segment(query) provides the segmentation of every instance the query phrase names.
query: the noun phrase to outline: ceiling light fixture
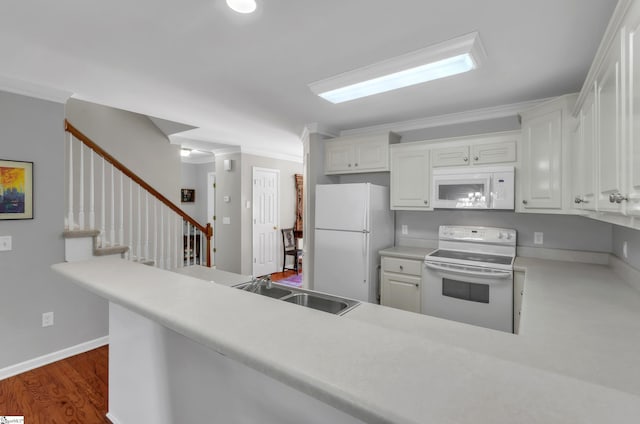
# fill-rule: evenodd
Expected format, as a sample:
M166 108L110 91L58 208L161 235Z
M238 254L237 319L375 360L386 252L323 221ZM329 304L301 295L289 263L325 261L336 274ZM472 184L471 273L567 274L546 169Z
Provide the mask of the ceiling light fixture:
M257 6L255 0L226 0L227 5L233 10L239 13L247 14L251 13L255 11Z
M333 103L339 103L443 78L467 72L479 67L484 56L484 52L477 32L467 35L368 66L309 84L311 91L323 98Z
M190 156L192 149L182 148L180 152L181 157L186 157Z

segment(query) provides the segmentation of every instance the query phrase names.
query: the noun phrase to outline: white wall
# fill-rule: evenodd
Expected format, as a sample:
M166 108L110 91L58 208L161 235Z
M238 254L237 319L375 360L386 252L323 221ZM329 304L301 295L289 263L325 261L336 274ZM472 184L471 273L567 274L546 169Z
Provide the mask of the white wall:
M64 199L64 174L65 168L63 123L65 116L64 105L8 93L0 91L0 158L34 162L34 220L0 221L0 235L13 236L13 251L0 252L0 334L2 346L0 350L0 369L108 335L107 302L74 285L50 270L52 264L64 261L64 242L62 237L65 210ZM55 312L55 326L41 328L41 313L50 311Z
M241 199L242 177L242 158L240 153L216 156L216 169L224 170L223 161L227 159L232 161L233 165L231 171L221 171L216 173L216 220L214 226L214 234L216 251L215 256L216 268L226 271L241 273L241 238L242 224ZM223 224L223 217L229 217L231 224ZM229 196L230 202L224 202L224 196Z
M95 104L71 98L66 104L66 117L72 124L110 154L175 204L180 205L181 164L179 146L170 144L168 139L146 116L126 111Z

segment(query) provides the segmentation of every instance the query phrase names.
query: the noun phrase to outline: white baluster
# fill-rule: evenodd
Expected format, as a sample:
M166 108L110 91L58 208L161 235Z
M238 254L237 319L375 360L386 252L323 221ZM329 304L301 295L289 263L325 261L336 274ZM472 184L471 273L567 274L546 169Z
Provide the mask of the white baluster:
M79 196L78 203L79 201L78 213L78 217L79 229L84 230L85 228L84 195L84 181L85 177L84 172L84 151L83 144L79 142Z
M148 260L150 258L149 243L149 221L150 217L149 196L149 192L145 190L146 195L145 196L145 251L144 256L145 254L145 260Z
M73 181L73 136L69 133L68 139L69 141L69 149L68 168L69 172L68 189L68 200L67 223L67 228L72 231L74 226L73 201L74 197L73 188L74 188Z
M160 225L158 225L158 230L160 234L160 239L158 242L158 254L160 257L160 261L157 266L164 269L164 214L162 211L162 205L160 208Z
M165 264L167 269L171 269L171 252L174 250L170 247L172 246L171 241L171 210L167 208L167 222L166 245L165 252L166 256L166 260Z
M154 238L154 247L153 252L154 250L153 258L154 262L154 266L158 267L159 265L158 252L158 236L157 231ZM154 225L157 229L158 217L158 206L159 202L157 199L154 203Z
M181 261L182 266L186 266L185 262L187 258L188 238L186 245L185 242L184 226L185 222L182 218L180 221L180 226L179 230L182 237L181 236L182 243L181 241L182 246L181 251L182 252L181 257Z
M112 246L116 244L116 239L115 216L115 166L111 165L110 186L110 233L109 242Z
M187 220L187 229L186 227L187 233L187 257L188 265L192 265L192 254L194 255L193 257L195 257L194 250L194 246L192 245L191 232L191 225Z
M90 177L89 200L89 229L94 230L95 228L95 180L94 157L94 151L90 148Z
M200 260L199 264L202 266L204 266L203 258L204 252L203 244L204 240L204 233L200 230L198 230L199 236L199 262Z
M124 246L124 180L124 176L122 172L119 172L120 177L119 192L119 222L118 239L118 243L120 246Z
M133 205L133 180L129 178L129 235L128 239L129 253L128 251L129 260L134 260L133 245L134 247L133 240L133 228L134 224Z
M101 203L100 207L101 213L100 241L100 246L103 247L107 244L105 240L106 236L106 196L105 192L106 164L104 157L102 159L102 167L101 190Z
M141 231L142 225L141 216L142 218L141 188L138 184L137 208L137 239L136 260L140 260L142 251L142 236Z
M175 263L176 268L181 268L183 265L182 260L182 256L180 252L183 245L183 241L180 235L180 228L182 221L181 217L178 215L176 215L174 226L175 233L176 237L175 251L176 257L176 265Z

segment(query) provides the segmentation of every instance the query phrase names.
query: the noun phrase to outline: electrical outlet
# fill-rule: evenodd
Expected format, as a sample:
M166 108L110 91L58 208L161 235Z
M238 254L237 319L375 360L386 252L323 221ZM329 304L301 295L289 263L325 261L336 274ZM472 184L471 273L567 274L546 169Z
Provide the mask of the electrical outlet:
M10 236L3 236L1 237L0 238L0 251L11 251L12 249L12 237Z
M42 327L46 327L53 326L54 324L54 312L47 312L42 314Z
M534 232L534 244L538 245L542 245L543 243L543 233L541 232Z
M624 241L623 243L623 247L622 249L623 253L623 257L626 259L628 258L628 245L627 241Z
M402 225L401 227L402 235L408 235L408 225Z

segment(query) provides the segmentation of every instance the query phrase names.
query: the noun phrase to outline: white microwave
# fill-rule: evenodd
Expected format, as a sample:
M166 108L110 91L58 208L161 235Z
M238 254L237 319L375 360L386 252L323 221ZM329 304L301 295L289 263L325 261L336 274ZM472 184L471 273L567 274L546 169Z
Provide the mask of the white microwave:
M449 209L514 210L515 201L514 182L515 171L513 166L494 166L496 167L442 168L434 169L432 175L432 207L439 209Z

